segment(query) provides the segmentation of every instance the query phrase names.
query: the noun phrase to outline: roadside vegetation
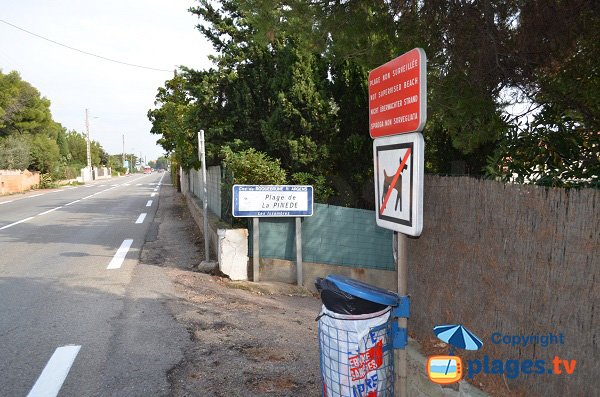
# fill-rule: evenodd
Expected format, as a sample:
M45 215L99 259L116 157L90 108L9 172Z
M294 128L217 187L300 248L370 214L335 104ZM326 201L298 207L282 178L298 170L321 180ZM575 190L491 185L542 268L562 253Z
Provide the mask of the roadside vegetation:
M481 2L418 1L392 2L318 2L269 0L258 2L253 0L213 2L202 0L189 11L199 17L198 30L212 43L216 51L213 69L199 71L184 67L157 92L155 107L147 113L161 144L184 169L199 167L196 135L199 128L205 129L208 163L220 165L229 153L246 153L251 149L265 154L285 170L287 182L319 184L322 202L364 208L372 207L372 142L368 130L368 71L413 48L423 47L428 57L428 121L423 132L426 143L426 173L456 174L551 186L599 186L600 162L600 74L595 60L600 57L600 4L591 0L532 2L497 0Z
M87 141L84 134L73 130L68 131L59 123L53 120L50 110L50 100L41 96L38 90L20 77L19 73L15 71L5 74L0 70L0 169L8 169L37 171L41 173L40 187L52 187L55 181L75 179L80 173L80 169L87 165ZM97 141L92 141L90 147L92 165L98 167L102 166L111 167L114 172L126 172L122 166L121 155L108 155ZM132 155L127 155L127 158L137 159Z

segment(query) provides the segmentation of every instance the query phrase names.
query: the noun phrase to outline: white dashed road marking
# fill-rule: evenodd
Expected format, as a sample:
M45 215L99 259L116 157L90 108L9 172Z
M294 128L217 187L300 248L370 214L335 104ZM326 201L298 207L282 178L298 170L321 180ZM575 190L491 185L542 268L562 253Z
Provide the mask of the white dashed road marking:
M133 239L127 239L123 241L123 242L115 255L109 264L107 270L120 268L133 242Z
M138 224L139 224L143 223L145 218L147 214L148 213L141 213L139 217L138 218L135 223Z
M59 209L63 207L61 206L54 208L43 212L38 214L38 216L44 215L50 213Z
M57 396L81 347L82 346L69 345L57 348L29 393L27 397L52 397Z
M26 218L2 227L0 227L0 230L6 229L8 228L24 222L26 222L34 218L35 217L29 217L27 218Z

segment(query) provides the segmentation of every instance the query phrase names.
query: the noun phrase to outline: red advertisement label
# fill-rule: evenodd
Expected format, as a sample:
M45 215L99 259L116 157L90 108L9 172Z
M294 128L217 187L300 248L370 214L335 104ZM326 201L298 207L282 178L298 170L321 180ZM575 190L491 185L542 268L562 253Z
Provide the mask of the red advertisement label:
M354 356L349 357L350 370L352 381L356 381L365 378L366 374L379 368L383 363L383 349L382 351L383 344L381 340L379 340L374 347L371 348L364 352Z
M372 138L421 131L425 125L426 117L426 56L422 49L416 48L371 71L369 75L369 130Z

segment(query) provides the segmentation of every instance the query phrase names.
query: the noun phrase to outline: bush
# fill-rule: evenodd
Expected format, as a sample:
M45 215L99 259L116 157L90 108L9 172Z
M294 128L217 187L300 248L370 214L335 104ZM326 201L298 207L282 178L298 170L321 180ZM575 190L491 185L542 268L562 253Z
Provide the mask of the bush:
M40 182L38 186L36 186L40 189L45 189L54 188L58 187L58 183L54 182L52 176L48 173L43 173L45 174L40 174Z
M239 152L233 152L230 147L224 147L221 152L224 166L233 174L233 184L240 184L263 185L278 185L286 183L286 172L281 167L280 160L270 158L269 156L252 148Z
M30 148L29 144L26 139L18 136L8 136L9 137L0 140L0 169L9 169L22 170L27 169L31 161Z
M281 167L279 159L273 159L264 153L259 152L252 148L239 152L235 152L229 147L225 147L220 151L223 158L224 172L225 176L221 188L223 201L221 218L225 221L236 227L244 227L246 221L241 218L233 218L231 213L232 187L235 184L266 185L278 185L286 183L286 172Z
M310 173L303 172L299 172L292 175L292 180L295 184L304 185L309 185L313 186L314 192L314 198L315 202L323 203L327 203L330 197L334 195L335 192L333 188L329 186L327 181L325 177L321 175L314 175Z

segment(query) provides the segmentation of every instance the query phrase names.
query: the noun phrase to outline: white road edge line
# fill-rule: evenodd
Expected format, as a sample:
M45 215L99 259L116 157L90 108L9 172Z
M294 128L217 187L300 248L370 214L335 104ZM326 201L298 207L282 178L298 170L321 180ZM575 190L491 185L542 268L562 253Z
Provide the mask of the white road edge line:
M26 197L29 198L38 197L43 195L46 193L42 193L33 195Z
M0 230L6 229L8 228L24 222L26 222L34 218L35 217L29 217L27 218L26 218L2 227L0 227Z
M15 200L10 200L8 201L0 202L0 205L10 203L14 201Z
M78 202L82 200L79 199L74 201L73 201L67 204L64 205L67 206L68 206Z
M143 223L145 218L147 214L148 213L141 213L135 223L138 224L139 224Z
M153 201L154 200L148 200L147 205L146 203L146 207L150 207L152 205Z
M106 270L116 269L120 268L127 254L127 253L133 242L133 239L127 239L123 241L123 242L113 258L109 264Z
M151 195L149 196L153 197L158 193L151 193Z
M43 212L38 214L38 216L44 215L50 213L59 209L63 207L61 206L54 208Z
M76 345L69 345L57 348L29 393L27 397L50 397L57 396L81 347Z

